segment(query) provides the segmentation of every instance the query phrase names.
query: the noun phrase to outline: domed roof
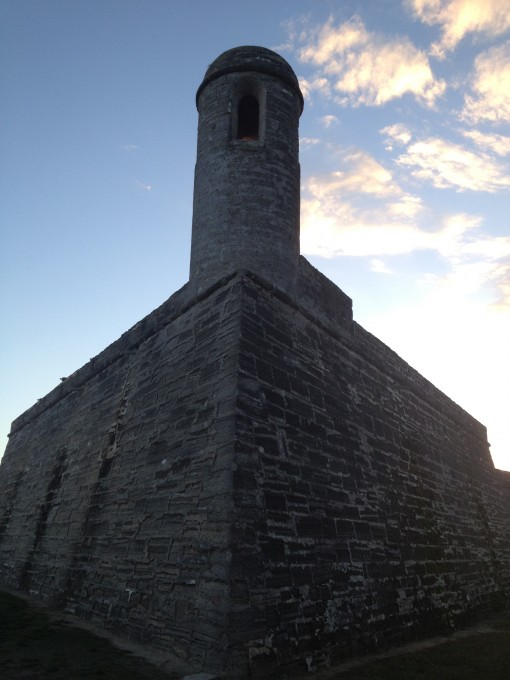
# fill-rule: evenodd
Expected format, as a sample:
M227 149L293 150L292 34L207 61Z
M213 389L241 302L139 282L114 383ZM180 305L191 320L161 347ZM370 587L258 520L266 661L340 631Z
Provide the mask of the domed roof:
M285 59L276 53L266 48L255 46L240 46L226 51L216 58L208 68L202 82L197 91L197 102L200 94L206 85L222 75L235 72L252 71L273 75L284 81L298 93L303 108L303 97L299 87L298 80L292 68Z

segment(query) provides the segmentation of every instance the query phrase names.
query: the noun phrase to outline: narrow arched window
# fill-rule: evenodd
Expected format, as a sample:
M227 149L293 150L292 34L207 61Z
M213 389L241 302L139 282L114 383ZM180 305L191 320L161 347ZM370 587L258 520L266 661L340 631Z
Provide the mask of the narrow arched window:
M257 98L252 95L246 95L239 101L238 110L237 139L242 140L255 140L259 139L259 104Z

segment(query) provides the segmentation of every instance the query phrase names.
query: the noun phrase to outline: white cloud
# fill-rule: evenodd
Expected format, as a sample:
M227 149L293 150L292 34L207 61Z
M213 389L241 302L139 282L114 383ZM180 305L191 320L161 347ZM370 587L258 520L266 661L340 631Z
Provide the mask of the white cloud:
M377 273L388 274L392 274L391 270L382 259L375 258L370 261L370 266L373 271Z
M329 81L324 77L318 76L310 80L302 77L299 78L299 83L301 91L305 100L310 101L312 92L317 91L328 98L331 94L331 89Z
M436 229L420 228L415 216L423 209L419 199L409 212L395 210L395 203L414 203L414 197L404 194L396 201L383 194L376 194L381 204L367 208L366 198L358 202L360 188L357 182L339 182L336 172L326 176L308 178L304 184L301 223L301 243L303 253L331 258L336 256L369 257L376 261L388 256L406 255L419 251L435 252L449 266L449 273L445 280L449 288L463 289L465 293L477 291L486 285L490 288L494 304L510 310L510 237L495 237L482 232L482 217L459 213L440 218Z
M425 246L423 234L410 223L422 210L421 198L404 192L394 179L392 173L368 153L358 150L350 150L343 158L344 169L317 176L311 176L304 182L302 203L301 240L303 252L331 257L338 254L359 255L389 255L405 253Z
M425 248L428 242L427 234L411 224L393 220L382 211L367 211L356 208L354 204L348 201L342 201L337 198L326 201L312 198L302 200L301 221L301 249L304 254L320 256L330 258L342 255L360 257L377 257L406 254Z
M460 191L468 190L473 191L495 192L510 187L510 176L502 165L486 154L474 153L457 144L437 138L429 138L414 143L409 146L404 154L400 155L397 161L399 165L410 168L413 176L419 179L430 181L437 188L455 188Z
M326 115L321 118L321 122L324 126L324 127L328 128L334 123L338 122L338 120L337 116L333 115L329 114L331 115Z
M344 192L356 192L378 196L394 196L403 193L393 179L391 172L384 167L368 154L362 151L355 151L346 155L344 160L348 167L347 171L336 171L321 177L309 179L308 188L316 198L323 198L333 193Z
M301 61L315 65L319 69L314 81L305 81L305 97L315 88L328 96L333 96L339 105L359 105L380 106L393 99L410 94L427 106L433 106L446 89L444 81L435 79L425 53L415 48L407 38L388 40L378 34L367 31L363 23L357 16L336 27L331 19L321 26L294 37L303 44L298 49L298 55Z
M411 220L417 217L418 214L422 212L423 208L422 201L420 197L408 194L404 194L396 201L386 203L386 210L388 215L391 219L406 220Z
M414 217L421 209L421 201L403 192L394 181L390 173L367 154L356 152L349 155L346 160L350 165L346 172L333 172L326 175L310 177L305 181L301 206L301 245L303 253L332 257L339 255L360 256L379 256L404 254L426 247L428 236L411 223L407 216ZM376 206L368 206L375 198Z
M307 32L306 37L307 44L300 49L299 56L303 62L310 62L323 66L328 70L335 65L338 56L351 50L368 44L370 36L366 30L362 21L357 17L353 17L350 21L344 23L338 27L334 27L332 19L328 20L324 25L311 31L313 38L310 42ZM306 38L302 33L301 38Z
M458 44L466 35L482 33L491 36L501 35L510 28L510 3L506 0L407 0L407 4L420 20L429 25L440 25L442 34L439 42L432 44L431 53L439 58L444 58L447 52L454 50Z
M380 130L381 134L385 134L385 146L388 151L392 151L394 147L394 144L403 145L407 145L412 140L412 135L409 129L405 124L398 123L387 127Z
M136 184L137 186L145 191L150 192L152 191L152 186L149 184L147 184L139 180L136 180Z
M462 119L472 122L489 121L496 123L510 122L510 40L504 44L491 49L479 55L475 61L475 70L472 87L473 94L466 96L464 109L462 113Z
M464 244L470 239L473 232L481 226L482 222L480 217L463 213L457 213L443 218L442 226L440 230L429 234L429 247L435 250L444 257L450 259L453 263L457 263L459 258L463 253Z
M510 136L483 133L477 130L463 130L462 133L466 138L470 139L478 146L486 150L488 149L500 156L504 156L510 154Z
M321 142L322 141L318 138L302 137L299 138L300 149L303 150L315 146Z
M466 296L475 293L483 286L487 284L495 287L500 292L494 303L495 306L502 306L509 309L510 299L505 293L504 289L509 279L510 269L510 261L506 264L501 264L489 258L472 261L464 261L454 265L449 273L439 279L443 294L448 290L451 295L453 291L460 296Z

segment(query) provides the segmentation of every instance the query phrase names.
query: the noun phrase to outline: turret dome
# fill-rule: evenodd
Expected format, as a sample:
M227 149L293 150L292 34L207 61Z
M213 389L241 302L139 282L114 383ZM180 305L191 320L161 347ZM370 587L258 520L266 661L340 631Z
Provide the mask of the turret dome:
M285 59L273 51L263 47L253 46L241 46L228 50L220 55L211 63L206 72L203 80L197 91L197 101L202 90L211 82L217 78L229 73L252 71L274 76L285 82L298 93L303 109L303 96L300 90L298 80L292 68Z

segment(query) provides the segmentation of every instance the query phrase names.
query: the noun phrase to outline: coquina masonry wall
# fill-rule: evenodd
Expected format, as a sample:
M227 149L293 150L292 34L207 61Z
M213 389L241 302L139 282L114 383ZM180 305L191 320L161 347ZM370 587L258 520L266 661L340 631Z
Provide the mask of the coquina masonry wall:
M228 611L232 461L235 432L234 410L238 369L239 283L210 291L204 300L189 303L184 292L177 294L15 422L0 471L0 579L4 583L133 638L166 647L196 665L219 668L224 666L224 633Z
M237 680L292 676L362 653L455 627L505 604L509 587L509 538L508 485L490 459L485 429L384 345L351 320L350 299L302 259L298 292L288 296L250 272L239 272L218 283L194 300L186 287L13 423L10 442L0 469L0 577L2 582L131 637L178 654L197 668Z
M242 656L248 645L250 677L262 678L288 676L337 662L344 658L451 629L505 604L510 584L509 505L489 454L485 428L429 383L380 341L353 322L326 324L313 317L320 309L306 309L254 279L246 279L242 303L239 389L234 481L234 557L231 576L231 640ZM345 296L337 291L338 309L345 305Z

